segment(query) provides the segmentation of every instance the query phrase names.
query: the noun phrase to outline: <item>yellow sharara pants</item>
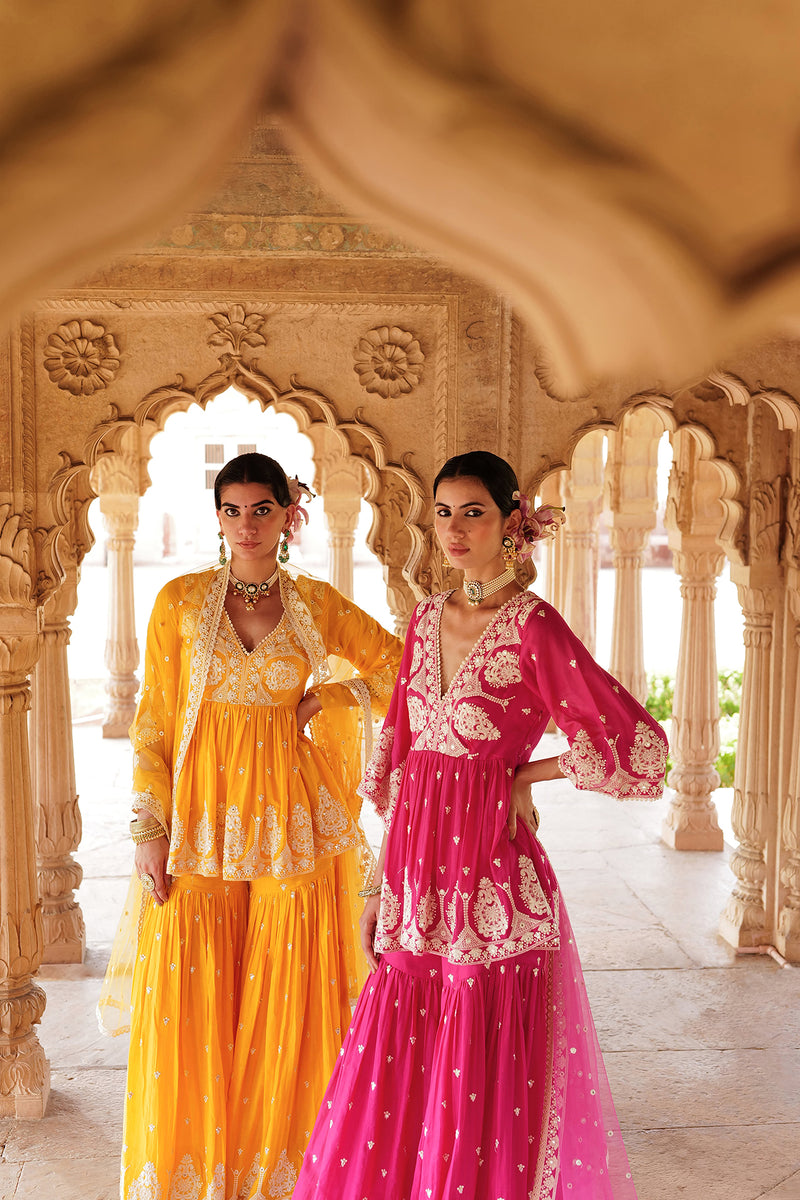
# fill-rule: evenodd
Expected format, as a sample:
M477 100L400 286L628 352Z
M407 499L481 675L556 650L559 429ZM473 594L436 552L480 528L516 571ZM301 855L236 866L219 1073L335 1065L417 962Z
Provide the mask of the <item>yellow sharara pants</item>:
M348 967L352 968L351 888L343 882L341 861L326 859L309 875L281 882L269 876L246 884L186 875L174 879L166 905L147 901L133 986L133 1010L124 1121L121 1200L278 1200L290 1197L321 1098L350 1018Z

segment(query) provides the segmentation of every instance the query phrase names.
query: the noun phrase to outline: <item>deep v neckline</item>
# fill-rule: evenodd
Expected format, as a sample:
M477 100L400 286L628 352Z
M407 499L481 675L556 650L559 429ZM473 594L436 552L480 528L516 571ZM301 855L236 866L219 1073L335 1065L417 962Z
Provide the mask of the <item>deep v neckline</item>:
M436 686L437 700L442 703L449 696L457 679L464 670L492 629L500 616L508 606L527 594L525 589L511 597L496 610L492 618L470 648L451 677L446 689L442 689L443 674L442 670L441 629L444 606L448 598L454 593L455 589L442 594L442 599L439 605L435 627Z
M227 621L228 627L236 641L240 650L245 657L249 658L253 655L274 637L283 623L286 616L285 608L282 612L280 619L272 629L250 650L245 647L235 627L226 606L223 606L224 615Z

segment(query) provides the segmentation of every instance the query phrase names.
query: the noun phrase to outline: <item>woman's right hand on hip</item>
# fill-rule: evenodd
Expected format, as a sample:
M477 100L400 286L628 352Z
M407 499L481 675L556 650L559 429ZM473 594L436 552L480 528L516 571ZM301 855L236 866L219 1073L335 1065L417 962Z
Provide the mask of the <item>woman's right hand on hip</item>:
M364 909L359 921L361 941L362 946L372 973L379 968L379 958L374 951L374 939L380 904L380 896L376 895L368 898L365 903Z
M154 888L150 893L157 904L163 904L168 898L171 876L167 875L166 870L169 852L169 841L166 835L155 839L138 844L135 849L135 868L140 880L143 875L148 875L154 882Z

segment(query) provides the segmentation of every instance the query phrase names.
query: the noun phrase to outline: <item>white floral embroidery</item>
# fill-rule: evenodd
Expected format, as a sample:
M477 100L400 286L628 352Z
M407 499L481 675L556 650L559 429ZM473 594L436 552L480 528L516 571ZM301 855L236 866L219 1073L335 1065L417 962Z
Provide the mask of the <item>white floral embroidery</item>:
M316 817L316 822L319 832L326 837L333 838L337 837L350 828L352 822L341 801L336 801L324 785L320 785L318 789L319 805Z
M484 877L480 881L477 899L474 904L474 921L477 932L485 940L491 942L498 942L505 937L509 924L508 914L499 896L496 888L488 878Z
M270 1178L268 1186L268 1193L269 1197L281 1198L290 1195L297 1182L298 1173L288 1159L285 1148L281 1153L276 1166Z
M577 787L600 791L620 799L656 799L663 793L663 765L654 775L636 776L622 767L617 746L620 735L606 739L605 744L613 760L614 768L610 770L598 749L592 745L590 736L586 730L580 730L574 739L571 748L560 756L559 761L563 773L574 782ZM660 760L662 754L666 758L666 749L657 734L644 722L639 722L641 740L640 753L648 763ZM645 735L658 744L652 746L645 745ZM602 760L602 769L598 761Z
M143 746L161 740L162 735L158 728L152 710L148 709L137 717L134 731L133 742L134 749L138 750Z
M140 1174L127 1191L126 1200L162 1200L162 1190L154 1163L148 1161Z
M630 766L637 773L650 779L660 780L664 774L667 756L667 747L664 741L658 737L655 731L643 721L639 721L636 726L634 742L630 752Z
M519 860L520 881L521 885L520 891L522 900L530 912L540 917L551 915L551 910L537 874L535 864L528 856L521 854Z
M380 918L383 928L390 932L395 930L400 923L401 913L400 902L385 877L382 884Z
M520 683L522 678L519 663L519 654L507 649L493 654L489 659L483 671L484 680L492 687L501 688Z
M216 1166L212 1180L209 1183L206 1195L205 1200L225 1200L225 1165L221 1163Z
M209 669L204 699L219 703L254 705L296 704L300 697L308 672L308 661L285 614L271 632L251 651L246 651L225 610L220 624Z
M427 934L438 918L439 913L438 898L430 884L425 893L418 901L416 911L416 922L417 926L423 934Z
M191 1155L186 1154L173 1173L170 1184L169 1195L169 1200L200 1200L200 1195L202 1184L200 1175L193 1165Z
M295 581L283 571L279 572L279 581L282 601L286 616L297 634L312 668L314 684L318 684L330 678L330 668L324 643L309 606L305 602ZM317 607L321 606L323 594L327 585L318 584L310 589L309 600Z
M496 740L500 738L500 731L491 721L484 711L476 705L467 701L463 701L455 707L452 720L453 725L457 733L462 737L470 741L489 740Z
M194 731L212 657L214 644L224 606L224 600L228 585L230 564L227 564L213 575L204 592L201 609L194 632L190 664L189 681L183 727L174 767L172 785L172 799L174 808L185 757ZM204 586L205 575L187 576L187 588Z
M304 862L314 863L314 842L312 821L308 812L300 803L296 803L292 808L287 830L287 842L295 859Z
M228 809L225 816L224 857L225 859L234 861L243 857L246 851L247 835L243 825L240 811L235 805L231 805Z
M572 740L571 747L560 756L559 763L563 772L577 787L588 790L599 790L604 782L608 779L609 773L606 761L602 753L595 747L587 730L579 729Z
M369 761L373 751L373 727L372 702L374 689L369 686L367 682L359 677L355 677L345 681L345 686L350 690L357 701L362 711L364 734L364 753L365 761ZM387 701L391 693L389 688L389 696L385 697Z
M215 847L215 831L208 814L204 813L194 828L192 840L195 851L200 858L208 858L213 855Z
M286 692L299 687L301 682L300 674L296 666L290 661L273 657L266 667L263 678L266 688L271 692L281 691Z
M239 1184L238 1191L238 1196L251 1197L257 1182L261 1173L259 1156L255 1156L245 1177Z
M507 654L518 663L521 641L520 622L524 619L533 599L524 592L501 607L455 673L445 694L441 696L441 678L439 633L442 608L448 594L441 593L420 603L416 610L416 624L412 635L416 640L411 662L421 664L409 685L413 682L415 695L409 697L409 717L416 750L436 750L451 756L463 755L475 751L469 742L498 740L499 736L493 717L495 708L499 718L505 713L511 697L492 691L485 675L485 668L498 652ZM458 715L465 702L472 708L465 711ZM421 655L416 654L417 646L421 646ZM509 658L505 667L511 670ZM478 700L487 707L478 707Z
M418 733L425 728L426 720L426 710L424 701L420 697L413 695L407 696L407 704L410 727L413 733Z

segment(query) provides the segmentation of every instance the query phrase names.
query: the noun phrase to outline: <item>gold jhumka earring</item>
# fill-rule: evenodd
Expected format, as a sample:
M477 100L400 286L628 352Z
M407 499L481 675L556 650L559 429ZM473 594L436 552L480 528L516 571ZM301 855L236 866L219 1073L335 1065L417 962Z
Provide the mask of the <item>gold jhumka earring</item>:
M502 539L502 555L506 570L512 570L518 559L516 544L513 538L506 534Z

